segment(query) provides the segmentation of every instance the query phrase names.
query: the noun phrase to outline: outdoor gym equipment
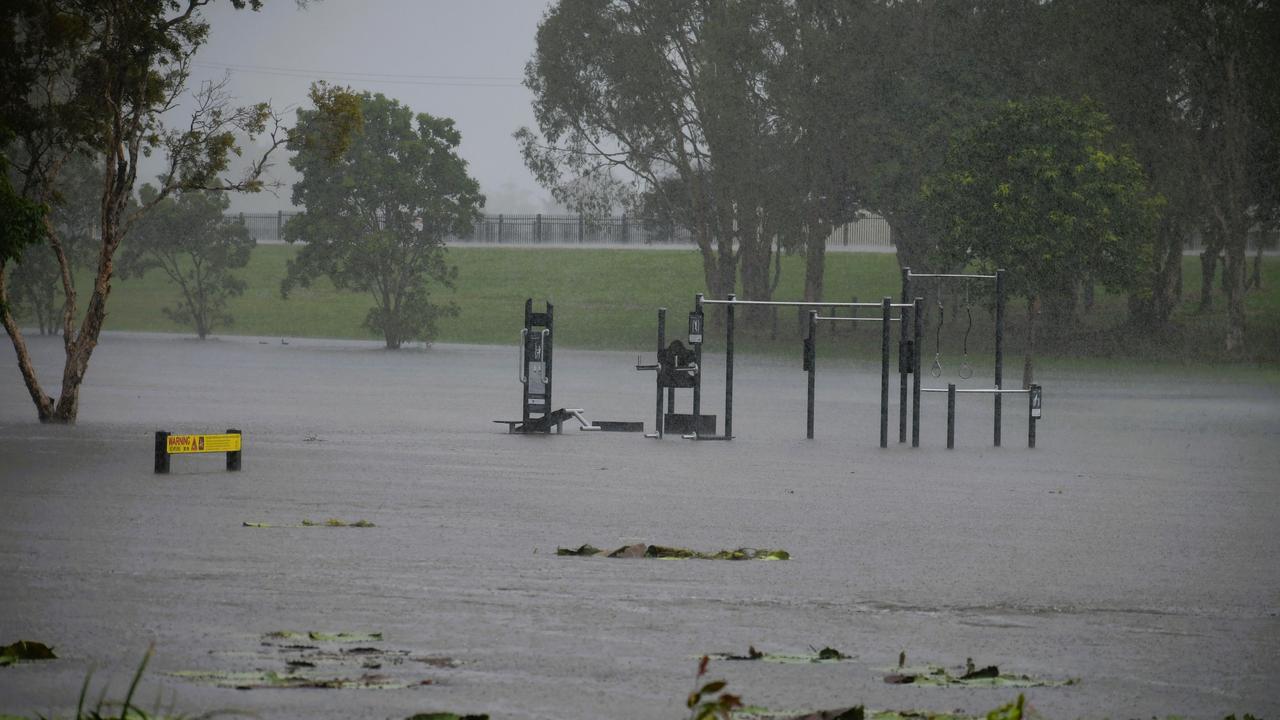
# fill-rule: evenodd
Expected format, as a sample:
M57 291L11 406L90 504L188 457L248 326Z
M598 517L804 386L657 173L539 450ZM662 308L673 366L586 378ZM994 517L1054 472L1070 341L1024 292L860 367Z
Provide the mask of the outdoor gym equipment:
M964 332L963 340L962 359L958 373L962 379L970 379L973 374L973 369L968 360L968 339L973 326L972 307L969 292L969 287L966 282L965 289L965 308L968 323ZM941 359L940 340L941 332L945 322L945 304L940 298L937 303L938 313L938 320L935 330L935 340L934 344L935 356L930 373L935 378L941 377L943 370Z
M1002 394L1031 392L1028 390L1006 390L1002 389L1005 291L1004 270L999 268L993 275L956 273L949 274L931 273L913 273L908 266L902 269L902 295L904 299L910 295L912 279L926 278L950 281L957 280L965 283L965 308L968 315L968 326L965 331L962 363L960 367L960 376L965 379L972 377L973 372L968 359L968 341L972 326L972 310L968 285L975 281L994 281L996 299L995 314L994 387L986 388L962 389L957 392L992 394L994 399L993 444L998 447L1001 443ZM919 447L920 388L918 379L919 357L917 352L915 362L917 381L913 390L912 411L912 447ZM938 325L935 331L935 359L930 373L935 377L942 376L940 335L946 309L940 301ZM921 324L923 317L923 304L917 299L915 310L915 325L914 340L916 347L920 347ZM906 426L905 413L900 415L899 442L905 442ZM948 392L948 388L923 388L923 392ZM905 402L906 395L906 380L903 374L902 397Z
M733 438L732 430L735 316L735 307L740 306L798 307L819 310L825 308L882 308L882 317L820 317L824 321L858 322L882 322L881 448L887 446L888 390L888 347L889 323L906 317L905 308L913 307L905 303L892 303L889 297L878 303L846 303L830 302L737 300L735 294L729 294L725 300L707 300L701 292L695 295L695 309L693 314L702 317L704 305L726 305L726 354L724 436L705 436L697 432L684 437L697 440L729 440ZM805 367L810 373L809 437L812 438L812 386L816 363L813 336L805 340ZM900 345L899 371L903 378L902 385L906 386L905 378L912 366L906 360L907 347ZM701 399L700 386L704 373L698 371L695 382L693 415L699 416ZM894 308L903 309L902 318L895 319L885 314ZM701 368L701 347L696 358Z
M677 338L667 345L665 340L666 308L658 308L658 323L656 364L646 365L637 362L636 371L656 371L655 432L645 435L651 438L662 438L667 430L682 434L695 434L716 435L716 415L699 415L675 413L675 389L690 389L696 394L700 392L699 373L700 369L703 322L703 317L699 312L689 313L689 343L688 347Z
M519 348L518 379L522 386L522 420L497 420L493 422L508 425L508 433L532 434L536 433L549 434L554 428L557 433L563 433L563 423L572 419L579 422L583 431L643 432L643 422L615 421L603 421L591 422L582 408L563 408L551 411L552 401L554 308L550 302L546 302L546 311L540 314L533 311L532 298L528 298L524 310L524 327L521 331Z
M954 383L950 383L946 388L924 388L923 392L947 392L947 449L954 449L954 441L956 418L956 397L958 393L993 394L998 398L1005 394L1028 394L1028 448L1036 448L1036 423L1041 418L1042 410L1042 389L1040 385L1034 383L1027 389L1000 389L994 388L958 389Z
M881 383L880 406L880 447L885 448L888 444L889 382L891 323L902 322L902 317L892 317L892 308L901 305L893 303L891 297L884 297L881 303L854 303L856 307L873 306L881 307L881 317L868 317L820 316L816 310L809 311L808 333L804 343L804 368L808 374L807 439L813 439L816 373L816 351L817 325L819 321L842 322L881 322ZM910 367L910 362L905 358L899 357L899 371ZM900 353L910 350L907 346L899 344Z
M222 434L179 434L162 431L155 431L154 458L154 472L158 474L166 474L170 472L171 455L180 454L226 453L226 471L241 471L242 434L239 429L228 429Z

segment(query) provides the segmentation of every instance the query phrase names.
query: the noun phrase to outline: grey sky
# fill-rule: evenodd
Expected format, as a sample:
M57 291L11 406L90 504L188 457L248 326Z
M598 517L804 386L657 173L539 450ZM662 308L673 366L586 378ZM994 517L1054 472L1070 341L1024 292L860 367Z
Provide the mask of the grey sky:
M261 12L234 11L228 3L217 3L206 13L211 25L210 39L195 58L191 87L231 72L229 90L240 105L269 99L276 108L286 108L291 122L294 108L305 102L310 83L319 79L396 98L415 111L454 118L463 137L460 152L488 198L488 212L531 212L543 210L549 199L523 166L512 133L520 126L533 124L530 93L520 84L524 65L532 54L537 24L548 4L542 0L324 0L300 9L290 0L271 0ZM233 209L247 212L290 208L288 185L275 197L267 193L233 196ZM275 162L274 175L287 184L295 178L283 155Z

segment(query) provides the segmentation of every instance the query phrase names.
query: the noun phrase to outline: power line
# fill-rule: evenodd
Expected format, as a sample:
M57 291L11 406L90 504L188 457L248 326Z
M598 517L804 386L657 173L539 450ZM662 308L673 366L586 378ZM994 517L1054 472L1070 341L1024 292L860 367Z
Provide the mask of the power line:
M372 73L293 68L206 62L193 62L193 66L239 72L308 79L327 77L343 80L409 85L451 87L512 88L523 87L514 76L429 75L392 73Z

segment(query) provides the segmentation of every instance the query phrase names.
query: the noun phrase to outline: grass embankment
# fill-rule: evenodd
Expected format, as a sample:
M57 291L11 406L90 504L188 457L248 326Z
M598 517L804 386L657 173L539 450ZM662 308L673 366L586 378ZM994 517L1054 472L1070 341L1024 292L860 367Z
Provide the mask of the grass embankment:
M703 288L700 259L694 250L645 250L454 247L448 256L460 268L456 292L439 291L436 299L456 302L461 313L440 323L440 343L513 344L521 327L524 298L533 296L537 309L545 299L555 303L557 344L562 347L653 352L658 306L668 307L668 338L683 337L694 294ZM1081 313L1076 329L1044 332L1040 355L1072 362L1097 358L1200 363L1224 362L1225 299L1219 290L1213 311L1196 312L1200 274L1198 257L1184 258L1184 301L1167 329L1156 333L1126 326L1126 298L1098 291L1093 310ZM270 245L256 247L250 265L241 272L250 289L229 305L236 323L219 334L374 339L361 325L372 300L368 295L336 290L325 280L282 299L278 286L295 247ZM895 255L876 253L832 253L827 255L826 299L875 301L886 295L898 298L900 277ZM177 294L158 272L143 278L116 282L109 305L108 330L185 332L160 312ZM1266 258L1263 269L1263 289L1248 294L1249 364L1280 361L1280 258ZM772 311L752 316L740 309L738 336L741 350L798 356L799 316L794 309L781 309L774 330ZM824 327L819 352L827 357L878 357L878 324L860 323ZM960 291L949 297L941 338L943 368L954 369L960 364L968 318ZM993 318L975 299L968 341L971 360L980 373L990 364ZM1008 372L1016 371L1025 338L1026 304L1020 298L1009 302L1007 321ZM782 280L774 299L801 298L803 266L800 258L784 258ZM924 341L924 366L932 364L936 342L931 329ZM719 351L724 339L714 327L708 334L708 351ZM752 319L758 334L751 338Z

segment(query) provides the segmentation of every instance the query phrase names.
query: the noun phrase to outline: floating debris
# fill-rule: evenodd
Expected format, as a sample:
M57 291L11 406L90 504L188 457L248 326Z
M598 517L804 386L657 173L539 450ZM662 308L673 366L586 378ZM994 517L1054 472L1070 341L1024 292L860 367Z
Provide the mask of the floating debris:
M1016 688L1072 686L1078 683L1077 679L1053 680L1037 678L1027 675L1001 673L997 665L975 667L970 659L963 671L958 671L954 674L943 667L935 665L928 665L917 667L900 667L889 669L883 679L886 684L903 685L907 684L931 687L987 687Z
M381 632L338 632L279 630L262 634L258 652L250 653L253 670L195 670L170 673L174 677L218 687L241 689L397 689L435 684L434 680L421 678L416 662L434 668L454 668L463 663L448 657L412 655L408 650L385 649L371 644L383 642L384 636ZM276 663L279 670L268 669Z
M254 521L246 521L241 524L245 527L256 528L287 528L320 527L338 527L371 528L377 526L373 523L363 519L352 522L348 522L335 518L330 518L320 523L309 519L303 519L299 524L278 524Z
M346 643L379 642L384 639L382 632L364 633L345 632L329 633L316 631L300 632L288 630L282 630L265 633L263 638L267 640L281 639L286 640L309 640L317 642ZM292 646L298 649L310 649L310 646Z
M14 643L0 648L0 667L14 665L21 662L58 659L51 647L36 641L19 640Z
M212 671L175 671L167 674L172 676L217 687L246 690L255 689L398 689L433 684L433 680L408 681L377 674L364 674L358 677L318 677L290 672L278 673L270 671L236 672Z
M429 713L420 713L409 717L405 720L490 720L489 715L485 714L460 714L448 712L431 712Z
M640 543L621 547L611 552L604 551L589 544L585 544L575 548L557 547L557 556L605 556L611 558L686 559L733 560L787 560L791 558L787 551L779 549L743 548L707 553L695 551L686 548L652 545Z
M1020 695L1015 701L984 714L970 715L962 711L946 712L903 710L869 710L860 705L837 709L814 711L770 711L755 707L748 708L734 714L735 720L1025 720L1028 716L1024 698Z
M820 650L810 648L814 652L798 654L770 653L762 652L749 645L748 654L740 655L725 653L714 653L707 656L712 660L729 661L759 661L789 664L832 663L850 659L851 657L831 647L825 647Z

